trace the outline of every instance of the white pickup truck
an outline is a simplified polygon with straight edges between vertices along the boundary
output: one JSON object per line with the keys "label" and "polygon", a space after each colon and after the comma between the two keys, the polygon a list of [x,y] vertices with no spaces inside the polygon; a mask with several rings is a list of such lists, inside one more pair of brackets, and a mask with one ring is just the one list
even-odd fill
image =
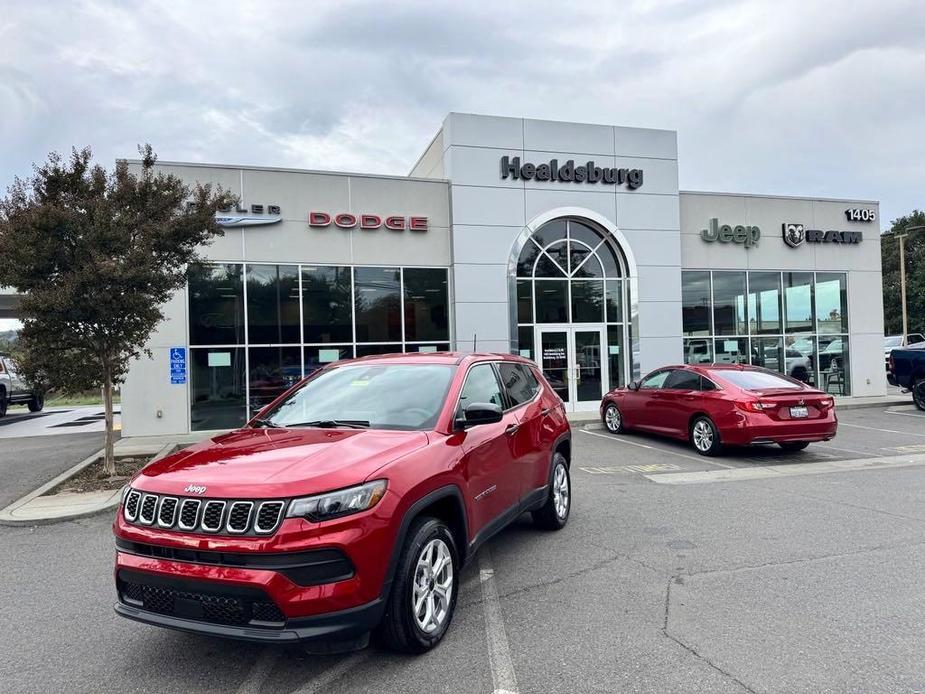
{"label": "white pickup truck", "polygon": [[18,376],[15,365],[7,355],[0,354],[0,416],[4,416],[10,404],[26,404],[30,412],[38,412],[44,408],[44,395],[40,393],[34,393]]}

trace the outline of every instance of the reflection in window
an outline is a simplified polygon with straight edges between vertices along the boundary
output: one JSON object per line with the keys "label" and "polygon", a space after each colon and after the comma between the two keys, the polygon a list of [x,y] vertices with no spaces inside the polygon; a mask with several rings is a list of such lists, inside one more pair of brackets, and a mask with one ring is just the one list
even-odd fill
{"label": "reflection in window", "polygon": [[835,395],[845,395],[849,393],[848,370],[848,336],[828,336],[819,335],[818,340],[818,357],[819,379],[818,387],[828,393]]}
{"label": "reflection in window", "polygon": [[706,271],[684,271],[682,275],[682,312],[683,334],[690,336],[711,335],[711,322],[710,318],[711,308],[711,295],[710,272]]}
{"label": "reflection in window", "polygon": [[249,349],[248,359],[249,379],[249,394],[250,412],[254,414],[298,382],[302,378],[301,347],[253,347]]}
{"label": "reflection in window", "polygon": [[222,348],[193,348],[189,351],[190,359],[191,430],[198,431],[227,429],[241,427],[246,421],[245,357],[243,348],[226,347]]}
{"label": "reflection in window", "polygon": [[783,272],[786,326],[786,332],[812,332],[814,328],[813,305],[813,273],[809,272]]}
{"label": "reflection in window", "polygon": [[689,364],[708,364],[713,363],[713,342],[712,338],[707,338],[703,339],[686,339],[683,341],[684,353],[684,363]]}
{"label": "reflection in window", "polygon": [[778,334],[782,333],[781,314],[780,272],[753,272],[748,274],[749,292],[748,313],[749,317],[751,334]]}
{"label": "reflection in window", "polygon": [[354,271],[356,338],[357,342],[375,342],[402,341],[401,318],[400,271],[396,268],[357,267]]}
{"label": "reflection in window", "polygon": [[297,266],[257,265],[248,265],[246,269],[247,293],[248,340],[249,344],[298,344],[300,340],[299,279]]}
{"label": "reflection in window", "polygon": [[403,273],[405,324],[405,341],[415,341],[448,340],[449,336],[447,273],[445,269],[405,268]]}
{"label": "reflection in window", "polygon": [[624,332],[621,326],[607,326],[607,355],[609,367],[609,386],[611,389],[622,386],[626,384],[625,360],[623,355],[624,347]]}
{"label": "reflection in window", "polygon": [[304,363],[304,375],[307,377],[319,369],[331,363],[344,359],[350,359],[354,357],[352,345],[324,345],[322,346],[308,346],[304,347],[303,355]]}
{"label": "reflection in window", "polygon": [[746,313],[746,272],[713,272],[714,335],[742,335],[747,334]]}
{"label": "reflection in window", "polygon": [[828,334],[847,333],[848,329],[847,320],[847,304],[846,275],[841,273],[816,273],[815,296],[817,328],[817,332]]}
{"label": "reflection in window", "polygon": [[757,366],[781,373],[788,373],[786,368],[790,364],[785,364],[782,338],[778,337],[773,337],[769,338],[753,338],[751,344],[751,364]]}
{"label": "reflection in window", "polygon": [[302,266],[304,339],[306,343],[320,343],[353,342],[351,287],[351,267],[318,266]]}
{"label": "reflection in window", "polygon": [[188,271],[190,344],[198,345],[243,344],[245,340],[244,329],[245,314],[243,297],[242,268],[241,264],[197,264],[190,266]]}
{"label": "reflection in window", "polygon": [[575,280],[571,282],[572,322],[595,323],[604,323],[604,286],[601,280]]}
{"label": "reflection in window", "polygon": [[724,364],[745,364],[749,363],[748,343],[748,338],[725,338],[717,337],[714,342],[715,363]]}
{"label": "reflection in window", "polygon": [[568,282],[562,281],[543,280],[535,282],[536,319],[538,323],[563,323],[568,322]]}

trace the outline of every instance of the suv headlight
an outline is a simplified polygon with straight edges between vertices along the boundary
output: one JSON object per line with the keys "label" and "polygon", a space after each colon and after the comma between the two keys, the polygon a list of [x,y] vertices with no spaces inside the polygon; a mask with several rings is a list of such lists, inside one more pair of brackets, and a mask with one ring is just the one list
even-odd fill
{"label": "suv headlight", "polygon": [[317,495],[295,499],[291,502],[286,517],[304,517],[316,521],[324,521],[360,512],[374,507],[384,495],[387,485],[386,480],[378,480],[361,485]]}

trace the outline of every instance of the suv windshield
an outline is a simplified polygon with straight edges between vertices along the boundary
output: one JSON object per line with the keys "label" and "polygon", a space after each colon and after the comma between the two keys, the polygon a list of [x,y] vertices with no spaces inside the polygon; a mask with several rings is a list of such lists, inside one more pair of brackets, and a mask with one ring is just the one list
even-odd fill
{"label": "suv windshield", "polygon": [[338,367],[317,376],[261,417],[263,426],[289,427],[308,426],[344,426],[382,429],[413,430],[433,428],[442,407],[455,366],[434,364],[377,364],[365,365],[357,364]]}
{"label": "suv windshield", "polygon": [[803,388],[802,384],[797,383],[781,375],[763,371],[743,371],[725,370],[712,372],[717,376],[741,388],[749,390],[780,389],[792,389],[799,390]]}

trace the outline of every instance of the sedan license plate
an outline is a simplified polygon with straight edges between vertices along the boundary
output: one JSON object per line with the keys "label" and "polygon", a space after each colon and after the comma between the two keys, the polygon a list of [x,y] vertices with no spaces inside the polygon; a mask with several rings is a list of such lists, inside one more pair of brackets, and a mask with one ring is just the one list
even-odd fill
{"label": "sedan license plate", "polygon": [[803,406],[796,407],[790,407],[790,414],[791,418],[804,418],[808,417],[808,411],[807,407]]}

